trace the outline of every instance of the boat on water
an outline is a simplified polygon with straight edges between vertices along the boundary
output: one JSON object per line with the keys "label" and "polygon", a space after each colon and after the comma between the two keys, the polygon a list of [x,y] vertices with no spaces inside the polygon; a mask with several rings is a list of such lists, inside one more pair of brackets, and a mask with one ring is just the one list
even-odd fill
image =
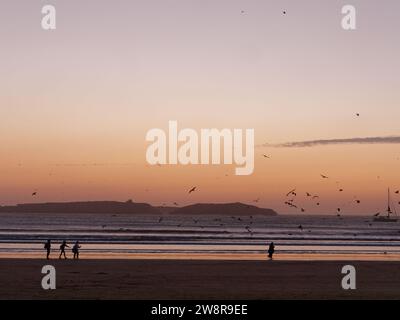
{"label": "boat on water", "polygon": [[385,215],[380,215],[380,213],[377,213],[374,218],[373,221],[376,222],[397,222],[398,220],[397,214],[396,210],[392,211],[391,206],[390,194],[390,190],[388,187],[388,206]]}

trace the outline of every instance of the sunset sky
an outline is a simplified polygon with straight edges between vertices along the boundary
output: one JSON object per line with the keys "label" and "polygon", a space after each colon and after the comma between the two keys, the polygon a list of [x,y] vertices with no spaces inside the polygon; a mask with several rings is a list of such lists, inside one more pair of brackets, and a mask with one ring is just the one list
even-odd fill
{"label": "sunset sky", "polygon": [[[0,120],[1,171],[0,188],[0,204],[55,201],[94,200],[128,200],[157,204],[242,201],[268,207],[283,213],[299,213],[283,204],[287,191],[297,188],[299,203],[309,213],[334,213],[339,206],[349,213],[372,213],[385,208],[385,188],[400,189],[400,144],[341,144],[307,147],[278,147],[261,145],[310,140],[400,136],[400,4],[399,0],[375,1],[294,0],[290,1],[244,0],[183,0],[117,1],[90,0],[48,1],[57,9],[57,30],[45,32],[41,27],[43,1],[3,0],[0,5]],[[167,129],[169,120],[177,120],[180,128],[255,128],[255,170],[252,176],[234,176],[234,165],[151,166],[146,163],[146,132],[153,128]],[[357,8],[357,30],[346,31],[341,28],[341,7],[350,3]],[[305,197],[306,192],[320,195],[321,207]],[[196,185],[199,190],[188,195],[187,190]],[[326,174],[330,179],[322,179],[320,174]],[[362,204],[356,205],[354,199],[360,199]],[[37,197],[30,196],[36,190]]]}

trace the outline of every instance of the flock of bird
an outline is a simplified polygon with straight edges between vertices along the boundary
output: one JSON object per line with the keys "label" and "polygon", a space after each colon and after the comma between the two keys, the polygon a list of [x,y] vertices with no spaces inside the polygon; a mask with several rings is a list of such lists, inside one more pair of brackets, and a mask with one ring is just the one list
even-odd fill
{"label": "flock of bird", "polygon": [[[286,193],[286,200],[285,200],[284,204],[291,208],[298,209],[302,212],[306,212],[306,209],[297,205],[295,201],[299,198],[296,189],[293,189]],[[304,192],[305,198],[313,199],[311,200],[316,200],[315,204],[316,206],[320,206],[320,196],[318,195],[314,195],[308,192]],[[361,201],[358,197],[354,196],[352,200],[348,201],[345,205],[352,204],[350,203],[357,204],[355,205],[361,204]],[[342,208],[343,207],[337,207],[336,209],[336,213],[337,217],[341,218]],[[324,179],[329,179],[329,177],[323,174],[320,174],[321,178]],[[344,192],[344,188],[340,188],[336,191],[340,192]],[[400,190],[397,190],[393,193],[397,194],[400,194]],[[379,213],[374,214],[374,216],[377,216],[381,213],[377,212]],[[400,201],[398,203],[400,206]]]}

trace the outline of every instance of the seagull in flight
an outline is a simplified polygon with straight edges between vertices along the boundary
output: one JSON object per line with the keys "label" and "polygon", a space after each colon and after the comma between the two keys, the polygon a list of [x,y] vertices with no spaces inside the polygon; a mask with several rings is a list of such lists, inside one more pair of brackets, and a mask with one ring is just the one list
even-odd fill
{"label": "seagull in flight", "polygon": [[296,189],[294,189],[290,191],[285,195],[288,196],[291,194],[293,194],[294,196]]}
{"label": "seagull in flight", "polygon": [[321,174],[320,174],[322,178],[326,179],[330,178],[328,176]]}
{"label": "seagull in flight", "polygon": [[189,194],[195,191],[196,189],[196,187],[194,187],[188,191]]}

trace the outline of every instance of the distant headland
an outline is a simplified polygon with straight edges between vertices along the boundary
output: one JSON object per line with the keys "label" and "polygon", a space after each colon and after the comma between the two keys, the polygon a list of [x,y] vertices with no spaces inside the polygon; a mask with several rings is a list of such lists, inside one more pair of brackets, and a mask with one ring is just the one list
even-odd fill
{"label": "distant headland", "polygon": [[130,200],[125,202],[111,201],[96,201],[74,202],[31,203],[24,204],[20,204],[13,206],[0,206],[0,212],[7,213],[66,213],[64,214],[73,213],[112,214],[146,214],[161,215],[165,214],[188,215],[244,215],[242,216],[256,215],[273,216],[278,214],[274,210],[255,206],[237,202],[235,203],[201,203],[180,207],[171,207],[153,206],[147,203],[137,203]]}

